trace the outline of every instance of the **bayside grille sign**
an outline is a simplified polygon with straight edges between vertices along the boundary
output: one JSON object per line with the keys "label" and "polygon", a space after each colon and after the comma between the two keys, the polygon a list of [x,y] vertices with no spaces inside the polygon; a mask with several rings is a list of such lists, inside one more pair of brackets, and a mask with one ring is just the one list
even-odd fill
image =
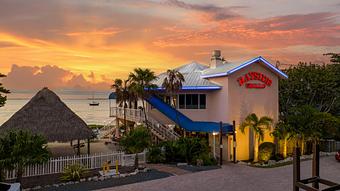
{"label": "bayside grille sign", "polygon": [[[239,86],[243,86],[245,83],[245,87],[248,88],[253,88],[262,89],[266,87],[267,86],[271,86],[272,82],[272,81],[270,78],[263,74],[258,72],[248,72],[248,73],[238,78],[237,80],[239,84]],[[254,81],[258,81],[261,83],[255,82],[251,82]]]}

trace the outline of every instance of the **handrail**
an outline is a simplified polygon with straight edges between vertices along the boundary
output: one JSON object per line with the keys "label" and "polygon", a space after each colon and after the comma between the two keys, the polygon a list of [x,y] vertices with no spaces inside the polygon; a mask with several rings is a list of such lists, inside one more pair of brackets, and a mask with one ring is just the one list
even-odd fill
{"label": "handrail", "polygon": [[[120,118],[124,117],[124,113],[127,114],[125,115],[126,119],[134,121],[134,122],[145,123],[145,117],[141,109],[137,109],[118,107],[111,107],[110,110],[110,116],[115,117],[120,117]],[[162,139],[171,140],[176,139],[180,137],[175,131],[168,128],[163,124],[150,116],[149,115],[147,121],[149,125],[149,128],[154,132],[152,133],[158,134],[157,137],[161,136]]]}

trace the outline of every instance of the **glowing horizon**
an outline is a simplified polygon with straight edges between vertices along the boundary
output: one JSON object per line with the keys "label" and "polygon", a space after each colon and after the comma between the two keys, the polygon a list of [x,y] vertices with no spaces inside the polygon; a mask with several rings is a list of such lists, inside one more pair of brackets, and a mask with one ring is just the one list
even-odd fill
{"label": "glowing horizon", "polygon": [[340,17],[338,11],[340,5],[336,0],[324,1],[320,0],[312,2],[305,0],[297,2],[290,0],[286,3],[261,1],[256,3],[251,3],[244,0],[226,2],[218,0],[212,1],[208,5],[202,0],[195,1],[191,0],[182,1],[176,0],[142,0],[138,1],[128,0],[95,1],[87,0],[56,0],[46,1],[38,0],[20,1],[2,0],[0,8],[0,58],[1,68],[0,73],[8,74],[8,79],[3,82],[13,89],[34,89],[44,85],[54,88],[69,88],[88,87],[105,90],[114,78],[125,78],[132,69],[138,67],[149,68],[158,73],[167,69],[176,67],[194,60],[208,65],[212,49],[221,49],[223,55],[228,61],[235,62],[245,61],[260,55],[274,63],[278,61],[284,64],[295,64],[299,61],[318,62],[328,60],[321,54],[329,52],[340,52]]}

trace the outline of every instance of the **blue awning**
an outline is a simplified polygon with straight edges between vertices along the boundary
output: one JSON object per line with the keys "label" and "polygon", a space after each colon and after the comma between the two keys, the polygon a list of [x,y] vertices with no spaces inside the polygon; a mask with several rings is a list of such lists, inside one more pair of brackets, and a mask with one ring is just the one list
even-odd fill
{"label": "blue awning", "polygon": [[117,97],[115,93],[113,91],[111,94],[110,92],[109,99],[116,99]]}

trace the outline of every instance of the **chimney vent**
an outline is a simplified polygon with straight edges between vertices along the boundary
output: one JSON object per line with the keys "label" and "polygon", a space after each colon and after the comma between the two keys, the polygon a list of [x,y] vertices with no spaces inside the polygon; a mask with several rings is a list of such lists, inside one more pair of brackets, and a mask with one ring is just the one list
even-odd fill
{"label": "chimney vent", "polygon": [[212,53],[211,59],[210,68],[215,68],[221,66],[219,65],[223,65],[223,61],[224,61],[223,57],[221,57],[221,50],[214,50]]}

